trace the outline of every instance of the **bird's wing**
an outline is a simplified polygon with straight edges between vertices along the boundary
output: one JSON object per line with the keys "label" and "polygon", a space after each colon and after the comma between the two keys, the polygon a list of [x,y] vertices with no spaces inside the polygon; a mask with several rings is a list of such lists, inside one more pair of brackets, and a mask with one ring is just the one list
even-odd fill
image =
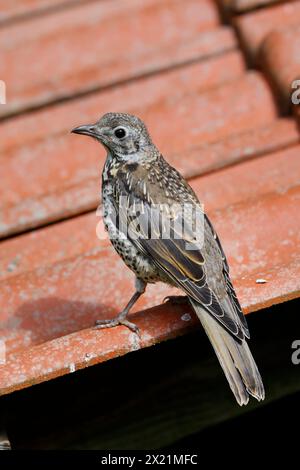
{"label": "bird's wing", "polygon": [[247,338],[250,338],[250,334],[245,316],[244,315],[230,278],[229,270],[229,266],[225,254],[218,236],[212,224],[207,216],[205,214],[206,227],[206,231],[208,235],[208,238],[213,239],[215,243],[216,249],[220,254],[222,261],[222,273],[224,278],[225,286],[225,290],[230,301],[230,303],[242,327],[243,332]]}
{"label": "bird's wing", "polygon": [[[208,218],[204,215],[204,245],[195,239],[193,232],[193,225],[190,219],[185,219],[181,213],[174,218],[169,213],[166,207],[154,206],[147,201],[127,193],[126,203],[118,210],[120,220],[128,225],[128,235],[139,250],[152,259],[159,268],[165,272],[170,279],[190,297],[204,306],[207,311],[212,315],[230,332],[235,336],[241,339],[249,335],[247,324],[229,277],[229,268],[220,243]],[[184,219],[184,233],[178,233]],[[166,227],[169,232],[166,237]]]}

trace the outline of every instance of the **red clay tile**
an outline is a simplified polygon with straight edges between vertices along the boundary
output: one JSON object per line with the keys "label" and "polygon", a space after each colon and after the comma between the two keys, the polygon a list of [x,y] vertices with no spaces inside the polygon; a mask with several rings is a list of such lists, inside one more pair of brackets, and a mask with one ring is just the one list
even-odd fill
{"label": "red clay tile", "polygon": [[265,126],[255,128],[248,131],[229,136],[229,137],[214,143],[200,145],[189,149],[185,159],[181,154],[172,154],[170,159],[175,167],[188,178],[198,175],[210,172],[271,152],[290,146],[299,142],[300,136],[298,127],[293,118],[281,118],[273,121],[269,124]]}
{"label": "red clay tile", "polygon": [[[187,308],[165,306],[151,312],[143,312],[136,316],[137,322],[143,329],[142,345],[135,336],[122,327],[108,331],[81,331],[66,337],[62,335],[91,326],[95,318],[115,314],[132,288],[132,275],[112,249],[102,245],[98,251],[86,252],[74,257],[15,276],[1,282],[1,307],[2,338],[6,339],[8,363],[0,368],[0,386],[3,393],[67,373],[94,363],[100,362],[181,333],[188,325],[180,318]],[[243,306],[248,312],[300,295],[300,257],[297,249],[300,241],[300,221],[298,214],[300,191],[299,180],[300,170],[298,157],[300,145],[292,149],[249,162],[194,181],[194,186],[203,189],[207,185],[206,197],[211,217],[220,235],[231,265],[233,278]],[[159,285],[150,287],[137,308],[149,306],[161,301],[168,288]],[[233,200],[228,191],[235,180],[239,182]],[[215,187],[225,181],[220,194],[211,189],[215,177]],[[222,208],[225,193],[232,205]],[[255,283],[257,278],[265,278],[268,282],[262,285]],[[264,180],[258,181],[257,175],[263,176]],[[190,325],[196,324],[193,316]],[[45,343],[37,347],[31,345]]]}
{"label": "red clay tile", "polygon": [[[300,128],[300,103],[296,104],[298,105],[293,106],[294,114],[298,122],[298,128]],[[297,99],[298,100],[300,98],[299,93]]]}
{"label": "red clay tile", "polygon": [[[97,196],[95,190],[96,169],[103,159],[104,151],[97,143],[68,134],[49,136],[35,144],[31,142],[27,147],[25,143],[1,158],[3,177],[5,181],[5,191],[2,198],[0,232],[3,236],[90,209],[97,205]],[[225,85],[204,93],[190,93],[157,102],[151,106],[126,109],[139,115],[145,120],[155,141],[163,153],[169,156],[171,163],[173,154],[189,155],[189,150],[196,146],[225,139],[232,135],[248,131],[254,127],[263,127],[275,120],[277,113],[271,92],[263,77],[256,73],[249,73],[242,78]],[[107,108],[97,108],[102,113],[114,109],[113,102],[109,100],[106,104]],[[75,119],[71,127],[90,119],[85,115],[79,120]],[[41,155],[44,161],[41,166]]]}
{"label": "red clay tile", "polygon": [[243,47],[248,54],[252,61],[255,61],[257,54],[262,43],[269,33],[274,30],[294,25],[298,25],[300,21],[300,1],[294,1],[255,11],[235,18],[234,23],[241,40]]}
{"label": "red clay tile", "polygon": [[217,27],[219,21],[216,7],[211,0],[165,0],[161,2],[157,0],[149,0],[142,2],[128,1],[96,2],[81,5],[58,13],[52,19],[49,15],[0,31],[0,41],[2,48],[1,60],[2,64],[1,78],[8,84],[7,105],[0,108],[0,116],[4,116],[56,100],[109,85],[176,65],[233,49],[237,43],[231,28]]}
{"label": "red clay tile", "polygon": [[60,6],[64,6],[71,5],[75,0],[19,0],[15,1],[9,0],[0,0],[0,24],[4,23],[9,20],[9,21],[18,19],[22,19],[31,15],[44,12],[50,12],[48,11],[54,8],[55,9]]}
{"label": "red clay tile", "polygon": [[239,13],[258,8],[259,7],[265,6],[271,4],[278,3],[282,0],[219,0],[219,2],[222,8],[226,11]]}
{"label": "red clay tile", "polygon": [[[0,366],[0,395],[4,394],[70,373],[83,368],[156,344],[164,340],[182,335],[199,323],[187,306],[183,312],[182,307],[166,305],[145,311],[143,315],[138,314],[139,324],[143,332],[141,340],[133,333],[128,330],[119,329],[114,331],[85,329],[73,334],[47,342],[14,354],[5,366]],[[183,318],[183,313],[190,313],[190,319]]]}
{"label": "red clay tile", "polygon": [[200,197],[209,212],[222,209],[223,207],[236,205],[242,203],[250,204],[251,200],[258,199],[272,192],[283,193],[283,194],[291,188],[300,184],[300,160],[299,156],[300,144],[290,148],[275,152],[230,168],[226,168],[200,178],[193,179],[191,182],[192,186]]}
{"label": "red clay tile", "polygon": [[158,144],[161,151],[167,154],[172,154],[205,142],[212,143],[238,133],[268,124],[277,117],[277,110],[269,87],[263,76],[255,72],[251,72],[242,77],[237,79],[225,85],[202,94],[189,95],[171,103],[156,103],[144,111],[142,115],[150,129],[154,140]]}
{"label": "red clay tile", "polygon": [[293,91],[292,84],[296,79],[300,80],[300,26],[291,28],[291,27],[283,29],[270,33],[262,44],[261,53],[261,63],[265,72],[270,78],[275,88],[281,99],[281,104],[283,109],[286,110],[290,108],[292,103],[291,99],[291,95]]}
{"label": "red clay tile", "polygon": [[164,71],[150,77],[145,77],[133,82],[121,85],[110,90],[98,92],[91,95],[60,104],[55,105],[27,114],[22,115],[0,123],[1,135],[5,136],[0,142],[0,154],[5,153],[7,156],[14,147],[31,144],[32,142],[45,139],[45,128],[48,135],[68,133],[75,123],[85,119],[95,120],[108,109],[123,110],[146,107],[156,102],[165,100],[170,101],[180,98],[183,94],[194,93],[199,93],[218,86],[242,76],[245,71],[245,65],[243,57],[240,51],[234,50],[206,60]]}
{"label": "red clay tile", "polygon": [[[3,47],[16,46],[22,43],[25,36],[28,41],[33,42],[52,35],[62,35],[62,29],[63,27],[66,35],[72,34],[75,28],[79,30],[93,28],[101,22],[116,22],[121,23],[121,17],[127,20],[129,15],[139,18],[143,18],[147,13],[156,13],[161,7],[163,11],[168,11],[169,4],[178,4],[180,0],[143,0],[143,3],[139,0],[81,0],[71,8],[66,10],[56,11],[55,14],[37,18],[33,18],[31,22],[19,22],[19,23],[0,30],[0,37]],[[213,1],[209,0],[200,1],[203,11],[203,15],[201,15],[199,27],[203,28],[209,28],[219,24],[219,16]],[[195,15],[199,10],[199,5],[196,5],[197,12],[194,9]],[[11,33],[9,39],[7,36],[7,30]],[[125,28],[124,23],[121,27]]]}
{"label": "red clay tile", "polygon": [[108,239],[99,240],[96,235],[96,227],[99,219],[94,210],[93,212],[86,214],[21,235],[1,242],[0,245],[0,280],[17,275],[26,271],[30,271],[42,266],[51,265],[55,263],[93,250],[97,250],[102,246],[108,245]]}
{"label": "red clay tile", "polygon": [[[265,197],[243,203],[238,206],[226,208],[221,214],[214,214],[216,226],[224,243],[224,248],[229,254],[237,291],[246,312],[258,310],[272,305],[299,297],[300,291],[300,264],[299,245],[300,241],[299,208],[300,189],[298,185],[281,192],[271,193]],[[256,284],[256,279],[261,278],[266,279],[266,284]],[[228,224],[224,224],[225,220],[229,220]]]}

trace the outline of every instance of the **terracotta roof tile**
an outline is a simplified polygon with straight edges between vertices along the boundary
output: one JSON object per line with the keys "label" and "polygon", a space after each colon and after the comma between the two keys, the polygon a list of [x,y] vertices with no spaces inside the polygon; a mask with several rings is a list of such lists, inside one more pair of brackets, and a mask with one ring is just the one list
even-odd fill
{"label": "terracotta roof tile", "polygon": [[236,43],[235,37],[231,29],[224,27],[217,28],[218,18],[216,7],[210,0],[187,0],[183,3],[178,0],[167,0],[163,2],[152,0],[127,2],[100,2],[80,5],[73,9],[57,13],[52,21],[47,16],[0,30],[0,41],[2,45],[2,77],[9,85],[8,105],[0,108],[0,116],[4,116],[56,100],[103,87],[172,66],[227,51],[235,47]]}
{"label": "terracotta roof tile", "polygon": [[45,108],[36,112],[28,113],[0,123],[1,133],[5,134],[5,138],[0,141],[0,153],[10,154],[11,149],[25,144],[29,145],[36,141],[45,139],[45,128],[49,136],[68,133],[74,124],[83,120],[96,120],[106,109],[116,109],[123,110],[149,107],[153,103],[161,101],[170,101],[180,98],[183,94],[201,93],[207,90],[221,85],[243,75],[245,71],[245,65],[243,56],[240,51],[234,50],[208,59],[204,61],[197,62],[173,69],[162,71],[150,77],[145,77],[133,82],[120,85],[109,90],[98,92],[88,96],[78,98],[75,96],[73,100],[60,104]]}
{"label": "terracotta roof tile", "polygon": [[182,158],[182,154],[172,154],[172,164],[189,178],[204,173],[215,171],[221,168],[241,162],[279,149],[284,148],[299,142],[299,131],[296,123],[294,119],[286,118],[279,118],[266,125],[235,134],[216,142],[200,144],[190,149],[185,159]]}
{"label": "terracotta roof tile", "polygon": [[[165,305],[145,312],[142,317],[138,316],[140,328],[144,331],[142,341],[138,340],[135,334],[127,330],[120,329],[116,331],[109,330],[102,332],[90,329],[84,329],[76,333],[49,341],[40,345],[20,351],[7,361],[6,367],[0,365],[0,393],[4,394],[70,373],[75,371],[137,350],[154,344],[158,341],[163,341],[187,332],[198,322],[190,311],[191,321],[182,320],[182,309],[172,306]],[[189,311],[188,306],[185,311]]]}
{"label": "terracotta roof tile", "polygon": [[263,41],[271,31],[293,25],[298,25],[300,21],[300,1],[294,1],[281,4],[276,6],[272,6],[248,13],[248,14],[236,17],[234,23],[236,27],[243,46],[252,60],[255,61],[256,56]]}
{"label": "terracotta roof tile", "polygon": [[[0,107],[1,121],[0,161],[1,177],[0,237],[14,236],[0,242],[0,308],[1,338],[5,341],[8,362],[0,367],[0,393],[6,393],[86,367],[184,333],[199,323],[186,306],[159,305],[171,289],[164,285],[150,286],[133,311],[142,332],[142,341],[123,327],[102,331],[91,329],[95,319],[112,316],[121,309],[133,287],[133,276],[118,257],[106,238],[98,240],[95,226],[102,223],[95,210],[99,202],[100,174],[104,153],[96,142],[70,135],[69,130],[76,125],[95,120],[103,113],[114,110],[133,112],[145,119],[156,143],[170,161],[187,177],[202,201],[218,231],[229,260],[234,283],[245,312],[249,312],[297,297],[300,291],[299,218],[300,179],[299,128],[294,117],[282,117],[282,110],[288,111],[291,81],[300,77],[298,56],[300,1],[264,7],[270,0],[219,0],[228,20],[227,26],[222,25],[216,5],[212,0],[115,0],[96,2],[64,2],[64,7],[55,9],[59,2],[21,0],[15,3],[0,0],[2,11],[0,34],[2,49],[1,78],[7,81],[7,105]],[[252,63],[262,71],[248,71],[242,51],[251,56]],[[300,106],[295,105],[293,111],[300,124]],[[256,284],[258,278],[266,279],[266,284]],[[34,228],[30,233],[19,233]]]}
{"label": "terracotta roof tile", "polygon": [[279,3],[282,0],[219,0],[219,2],[224,9],[229,11],[230,12],[234,12],[238,13],[243,12],[254,9],[271,4]]}
{"label": "terracotta roof tile", "polygon": [[[298,126],[300,126],[300,108],[299,104],[300,104],[299,102],[295,107],[294,105],[294,112],[296,119],[297,117],[298,122]],[[299,96],[299,94],[297,99],[298,101]]]}
{"label": "terracotta roof tile", "polygon": [[300,26],[281,29],[277,31],[276,30],[270,33],[265,40],[262,46],[261,55],[261,62],[265,72],[270,78],[278,93],[283,109],[286,110],[292,105],[291,94],[293,90],[292,85],[293,81],[300,78],[300,56],[299,52],[300,48]]}
{"label": "terracotta roof tile", "polygon": [[53,8],[56,12],[57,7],[71,5],[75,0],[20,0],[16,1],[6,0],[0,0],[0,24],[4,24],[8,21],[24,19],[34,14],[41,13],[49,13]]}

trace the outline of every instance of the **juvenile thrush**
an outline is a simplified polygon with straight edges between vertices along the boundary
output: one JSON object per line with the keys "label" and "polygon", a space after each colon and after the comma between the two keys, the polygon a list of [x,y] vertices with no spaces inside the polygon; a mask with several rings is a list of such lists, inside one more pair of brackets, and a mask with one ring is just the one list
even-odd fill
{"label": "juvenile thrush", "polygon": [[[250,394],[259,401],[264,399],[264,389],[261,377],[246,340],[250,337],[248,327],[230,279],[228,263],[218,237],[210,221],[203,211],[197,196],[178,171],[168,164],[152,141],[145,125],[139,118],[125,113],[106,113],[96,124],[77,127],[71,132],[91,136],[100,142],[107,150],[107,156],[102,175],[102,191],[104,212],[103,220],[114,248],[129,268],[134,272],[136,277],[135,292],[122,312],[115,319],[97,321],[97,328],[106,328],[123,324],[138,333],[138,327],[128,320],[127,316],[132,306],[144,292],[147,284],[159,281],[175,286],[184,292],[206,331],[232,390],[239,405],[247,404]],[[197,214],[202,215],[202,224],[197,224]],[[185,206],[192,207],[192,211],[186,211]]]}

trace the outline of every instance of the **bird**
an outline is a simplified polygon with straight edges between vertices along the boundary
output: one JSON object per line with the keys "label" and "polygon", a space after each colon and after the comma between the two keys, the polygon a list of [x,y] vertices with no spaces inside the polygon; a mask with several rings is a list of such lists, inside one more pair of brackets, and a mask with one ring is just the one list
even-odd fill
{"label": "bird", "polygon": [[127,318],[132,307],[144,292],[148,283],[162,282],[180,289],[186,295],[167,299],[175,302],[184,299],[190,303],[201,323],[212,345],[232,391],[239,405],[247,405],[250,395],[260,401],[265,398],[264,384],[247,342],[250,337],[248,326],[230,278],[228,263],[219,238],[201,203],[192,188],[179,172],[167,162],[152,140],[146,125],[139,117],[125,113],[110,112],[103,115],[96,123],[84,125],[74,128],[71,132],[91,137],[103,145],[107,153],[102,175],[102,188],[103,222],[113,246],[126,265],[135,273],[135,291],[124,309],[114,319],[96,321],[96,328],[108,328],[123,325],[140,335],[137,325]]}

